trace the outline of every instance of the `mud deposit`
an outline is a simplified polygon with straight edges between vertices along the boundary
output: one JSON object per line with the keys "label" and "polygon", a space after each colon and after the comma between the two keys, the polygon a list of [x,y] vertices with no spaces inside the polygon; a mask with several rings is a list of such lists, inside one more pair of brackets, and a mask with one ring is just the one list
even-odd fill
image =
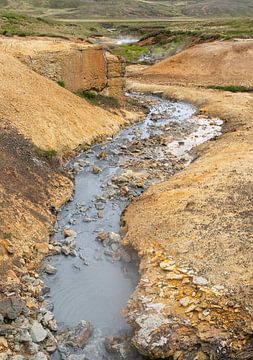
{"label": "mud deposit", "polygon": [[[132,94],[132,96],[149,107],[149,111],[145,121],[122,131],[114,138],[93,147],[88,151],[81,154],[68,165],[68,171],[75,174],[75,193],[72,200],[64,206],[59,213],[54,236],[51,241],[58,256],[50,257],[41,268],[52,275],[44,275],[44,282],[51,290],[46,296],[47,306],[53,313],[58,325],[58,350],[52,355],[52,359],[87,359],[91,360],[112,359],[142,359],[129,345],[131,330],[124,320],[122,312],[138,281],[138,260],[136,254],[120,245],[122,236],[120,225],[121,214],[133,197],[140,195],[150,184],[164,180],[189,164],[195,158],[191,151],[195,146],[221,134],[222,121],[218,119],[211,119],[195,116],[196,110],[189,104],[164,100],[157,97]],[[71,332],[81,333],[82,341],[78,341],[78,336],[70,337]],[[83,320],[78,330],[75,326]]]}

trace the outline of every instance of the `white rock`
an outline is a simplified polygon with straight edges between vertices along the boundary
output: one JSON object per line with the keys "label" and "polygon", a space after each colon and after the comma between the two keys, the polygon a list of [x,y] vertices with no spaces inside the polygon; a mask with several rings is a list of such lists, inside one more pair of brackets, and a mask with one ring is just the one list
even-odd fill
{"label": "white rock", "polygon": [[205,286],[208,285],[208,280],[206,278],[199,276],[194,276],[193,279],[193,284],[201,286]]}
{"label": "white rock", "polygon": [[30,331],[30,333],[34,342],[37,343],[42,342],[47,336],[47,332],[43,327],[38,321],[34,321]]}
{"label": "white rock", "polygon": [[42,352],[39,352],[36,354],[31,358],[29,359],[32,360],[46,360],[48,359],[46,355]]}

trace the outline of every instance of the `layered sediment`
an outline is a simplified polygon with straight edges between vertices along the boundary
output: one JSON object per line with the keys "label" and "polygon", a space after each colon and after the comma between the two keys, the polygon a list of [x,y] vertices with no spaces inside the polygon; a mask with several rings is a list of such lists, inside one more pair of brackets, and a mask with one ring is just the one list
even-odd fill
{"label": "layered sediment", "polygon": [[116,98],[122,104],[124,104],[125,98],[124,90],[125,86],[125,81],[124,77],[125,69],[125,64],[123,60],[113,55],[101,45],[93,45],[81,42],[73,42],[59,39],[45,38],[26,38],[21,40],[17,38],[10,39],[2,37],[0,40],[0,50],[10,54],[16,57],[34,71],[47,78],[61,84],[67,89],[75,93],[79,91],[94,90]]}

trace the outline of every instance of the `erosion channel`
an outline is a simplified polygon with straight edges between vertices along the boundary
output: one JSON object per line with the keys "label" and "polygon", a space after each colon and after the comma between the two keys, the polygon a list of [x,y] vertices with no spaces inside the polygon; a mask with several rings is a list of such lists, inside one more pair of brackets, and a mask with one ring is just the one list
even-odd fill
{"label": "erosion channel", "polygon": [[138,257],[132,250],[123,248],[121,244],[121,214],[132,199],[140,194],[149,186],[155,182],[161,182],[187,166],[195,157],[193,149],[198,145],[221,134],[222,120],[197,116],[195,108],[189,104],[166,100],[153,95],[147,96],[140,94],[127,94],[148,107],[148,113],[144,121],[121,131],[116,137],[94,146],[89,150],[80,154],[67,165],[67,170],[75,175],[75,192],[72,199],[59,212],[55,229],[55,234],[51,240],[57,255],[46,259],[41,269],[47,287],[45,292],[46,304],[44,311],[44,324],[55,316],[58,326],[58,350],[52,354],[52,359],[86,359],[90,360],[113,359],[143,359],[130,347],[128,338],[131,334],[131,330],[124,320],[122,311],[138,282]]}

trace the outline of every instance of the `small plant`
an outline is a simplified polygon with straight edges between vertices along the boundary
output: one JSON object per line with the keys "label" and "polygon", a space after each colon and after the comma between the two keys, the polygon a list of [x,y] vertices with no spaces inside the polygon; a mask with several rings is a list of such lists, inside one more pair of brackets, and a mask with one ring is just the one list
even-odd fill
{"label": "small plant", "polygon": [[35,150],[38,155],[49,160],[53,158],[57,155],[57,151],[53,149],[45,150],[47,149],[42,149],[38,147],[36,147]]}
{"label": "small plant", "polygon": [[65,82],[63,80],[59,80],[58,82],[57,80],[57,84],[62,87],[65,88]]}
{"label": "small plant", "polygon": [[223,91],[227,91],[235,93],[240,92],[248,92],[253,90],[247,88],[243,86],[230,85],[226,86],[218,85],[212,85],[207,87],[210,89],[219,90]]}
{"label": "small plant", "polygon": [[12,233],[10,232],[4,232],[3,234],[3,238],[7,240],[10,240],[12,237]]}
{"label": "small plant", "polygon": [[91,103],[98,106],[109,108],[119,108],[120,106],[118,99],[114,98],[116,97],[102,95],[100,94],[96,94],[95,92],[89,91],[80,91],[75,94],[85,99]]}
{"label": "small plant", "polygon": [[149,52],[149,50],[147,47],[143,47],[136,45],[118,45],[120,46],[115,46],[112,50],[112,52],[116,55],[124,58],[127,63],[130,63],[137,62],[141,57]]}

